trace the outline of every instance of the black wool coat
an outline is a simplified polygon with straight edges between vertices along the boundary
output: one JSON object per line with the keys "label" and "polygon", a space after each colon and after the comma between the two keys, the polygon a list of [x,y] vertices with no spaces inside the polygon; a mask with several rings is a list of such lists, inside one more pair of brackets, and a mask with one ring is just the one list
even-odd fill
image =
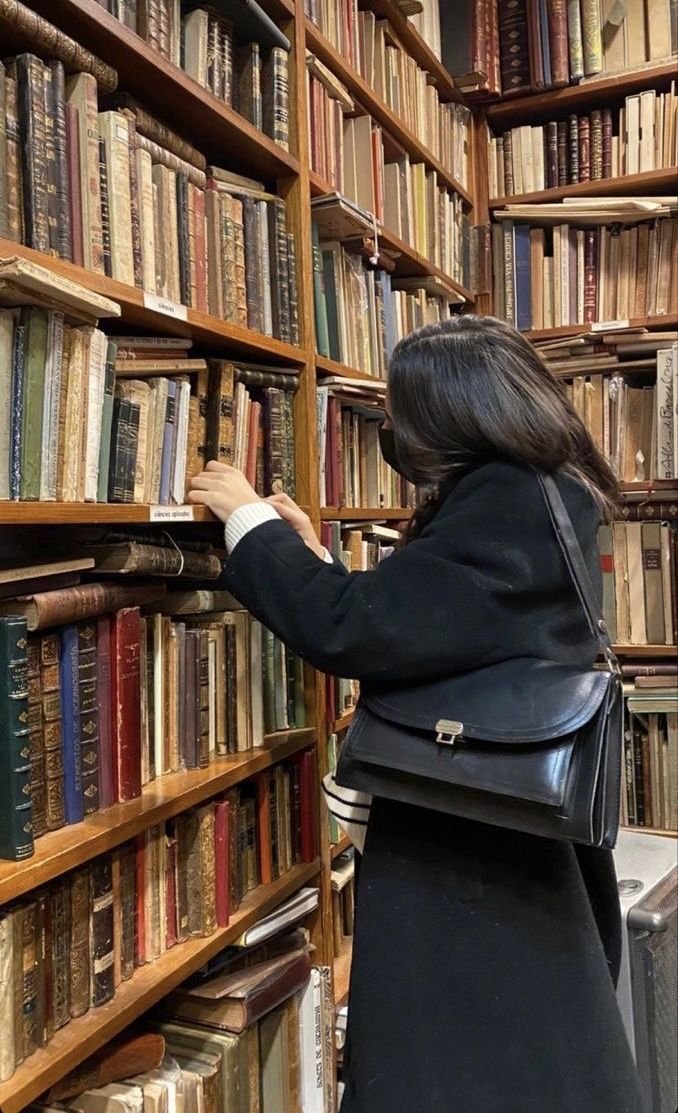
{"label": "black wool coat", "polygon": [[[637,1079],[613,993],[622,936],[611,853],[524,835],[376,798],[372,807],[358,885],[343,1113],[643,1113]],[[510,658],[528,656],[585,665],[594,661],[597,651],[559,549],[535,476],[527,467],[497,460],[462,477],[422,535],[370,572],[348,574],[338,565],[321,563],[283,521],[263,523],[240,540],[225,568],[226,587],[296,652],[323,672],[360,679],[363,689],[441,677]],[[600,586],[596,537],[599,516],[590,494],[572,478],[556,477],[595,583]]]}

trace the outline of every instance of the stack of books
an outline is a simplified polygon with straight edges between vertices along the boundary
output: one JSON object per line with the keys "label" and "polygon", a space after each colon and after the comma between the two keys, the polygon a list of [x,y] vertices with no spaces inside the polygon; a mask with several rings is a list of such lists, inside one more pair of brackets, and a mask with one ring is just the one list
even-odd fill
{"label": "stack of books", "polygon": [[340,955],[352,938],[354,921],[354,902],[355,898],[354,883],[355,868],[353,851],[349,850],[335,859],[332,865],[331,876],[334,952],[336,957]]}
{"label": "stack of books", "polygon": [[509,205],[495,214],[501,223],[493,225],[494,295],[495,314],[524,330],[667,315],[675,318],[678,312],[678,278],[671,264],[676,224],[676,197],[670,198],[602,198],[570,200],[556,205]]}
{"label": "stack of books", "polygon": [[[246,782],[224,795],[147,830],[133,840],[58,878],[29,898],[3,907],[0,923],[0,953],[4,970],[10,971],[0,1005],[4,1078],[49,1041],[72,1020],[110,1001],[140,967],[154,962],[172,948],[197,937],[208,937],[227,925],[245,897],[263,883],[258,856],[263,841],[281,837],[274,850],[280,877],[301,861],[313,861],[317,853],[316,786],[310,783],[309,753],[272,771],[281,785],[280,817],[272,820],[261,802],[263,794],[258,781]],[[298,806],[290,806],[293,780],[297,783]]]}
{"label": "stack of books", "polygon": [[517,195],[584,182],[678,167],[678,99],[673,81],[670,91],[662,94],[651,89],[627,97],[623,108],[596,108],[586,115],[571,114],[565,118],[534,126],[526,125],[512,128],[496,138],[490,136],[489,175],[490,197]]}
{"label": "stack of books", "polygon": [[213,6],[194,4],[182,5],[176,0],[151,0],[145,3],[134,0],[96,0],[99,4],[146,40],[161,56],[180,66],[201,85],[286,149],[289,137],[288,106],[288,71],[289,41],[256,2],[249,2],[245,11],[239,4],[224,0]]}
{"label": "stack of books", "polygon": [[627,646],[674,646],[678,640],[678,587],[676,580],[677,533],[675,526],[664,522],[642,521],[616,521],[611,525],[601,527],[599,537],[600,555],[603,580],[603,613],[612,641]]}
{"label": "stack of books", "polygon": [[[678,830],[678,714],[675,709],[678,701],[678,677],[673,666],[667,664],[665,675],[658,675],[662,666],[657,666],[657,673],[649,676],[636,671],[634,675],[634,686],[627,689],[628,693],[624,735],[624,775],[622,789],[622,822],[630,826],[673,831]],[[628,675],[637,666],[626,666]],[[653,682],[645,687],[642,681]]]}

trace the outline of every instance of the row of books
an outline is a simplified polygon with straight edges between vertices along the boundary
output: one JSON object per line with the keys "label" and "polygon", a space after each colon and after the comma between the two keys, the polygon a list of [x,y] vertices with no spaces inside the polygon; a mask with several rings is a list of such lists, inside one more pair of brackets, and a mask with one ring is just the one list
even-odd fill
{"label": "row of books", "polygon": [[321,241],[315,224],[313,259],[316,344],[318,353],[382,379],[386,378],[389,360],[396,343],[411,330],[421,325],[447,319],[450,315],[450,295],[434,281],[423,278],[394,279],[387,270],[368,265],[359,251],[337,241]]}
{"label": "row of books", "polygon": [[383,400],[360,392],[363,383],[339,380],[335,385],[331,381],[317,389],[320,496],[321,506],[392,508],[411,506],[413,498],[413,487],[386,465],[379,448],[378,427],[384,419]]}
{"label": "row of books", "polygon": [[372,11],[359,11],[353,0],[319,1],[306,0],[306,14],[347,62],[441,164],[451,174],[465,186],[468,180],[468,166],[454,160],[454,151],[450,145],[451,131],[463,121],[462,127],[468,128],[470,117],[466,110],[457,105],[443,102],[428,74],[404,48],[387,19],[377,19]]}
{"label": "row of books", "polygon": [[663,94],[650,90],[626,98],[625,107],[614,110],[609,108],[593,109],[588,116],[571,114],[568,118],[534,126],[526,125],[517,126],[496,137],[489,136],[489,197],[508,196],[678,166],[678,99],[673,82],[671,91]]}
{"label": "row of books", "polygon": [[566,3],[533,3],[528,0],[465,0],[459,5],[441,7],[442,60],[463,91],[480,99],[500,95],[507,97],[561,87],[601,73],[625,72],[651,62],[663,61],[678,52],[678,30],[672,17],[671,0],[631,0],[619,8],[610,0],[576,0]]}
{"label": "row of books", "polygon": [[[321,523],[321,542],[336,560],[342,562],[348,571],[368,571],[376,568],[380,561],[392,553],[400,538],[400,531],[378,523],[347,523],[331,521]],[[356,705],[358,698],[358,683],[351,678],[338,678],[326,676],[325,681],[326,703],[326,715],[329,723],[333,723]],[[328,766],[332,771],[336,768],[337,748],[336,736],[332,734],[329,744]],[[335,822],[330,815],[331,842],[339,842],[339,837]]]}
{"label": "row of books", "polygon": [[66,78],[60,62],[43,63],[36,55],[22,54],[3,67],[8,120],[5,177],[7,236],[42,252],[52,253],[155,295],[285,340],[298,341],[295,252],[284,201],[264,191],[263,184],[210,167],[207,173],[138,130],[134,108],[98,112],[96,79],[85,72]]}
{"label": "row of books", "polygon": [[627,703],[635,710],[627,712],[624,733],[624,775],[622,787],[621,818],[625,825],[678,832],[678,713],[674,710],[657,711],[659,705],[675,708],[678,692],[674,675],[672,688],[667,684],[663,699],[657,700],[661,692],[644,691],[641,699],[634,693]]}
{"label": "row of books", "polygon": [[226,4],[232,18],[227,18],[219,9],[190,5],[191,10],[183,12],[179,0],[153,0],[144,4],[133,0],[96,0],[99,4],[146,40],[160,55],[182,68],[199,83],[286,149],[288,145],[288,64],[289,42],[256,3],[248,5],[246,10],[239,4]]}
{"label": "row of books", "polygon": [[578,227],[576,218],[568,222],[568,205],[561,207],[563,221],[550,228],[536,227],[518,220],[506,219],[492,227],[494,271],[494,310],[497,315],[522,330],[539,329],[604,321],[626,320],[648,316],[676,315],[678,308],[678,275],[671,263],[677,222],[675,218],[662,218],[625,227],[601,222],[596,226]]}
{"label": "row of books", "polygon": [[[227,925],[247,893],[274,879],[263,880],[272,861],[281,877],[300,861],[313,861],[317,853],[316,787],[304,776],[302,785],[297,775],[305,760],[281,764],[219,797],[141,833],[134,840],[53,881],[29,897],[3,907],[0,928],[3,970],[11,972],[4,983],[0,1012],[3,1051],[2,1074],[6,1078],[72,1020],[114,999],[118,986],[133,978],[135,971],[192,938],[207,937]],[[280,815],[271,813],[270,781],[274,779],[282,799],[275,799]],[[266,853],[270,862],[260,864]]]}
{"label": "row of books", "polygon": [[[152,1013],[99,1050],[52,1086],[40,1104],[30,1106],[31,1113],[47,1113],[55,1107],[89,1113],[158,1113],[175,1107],[187,1113],[237,1109],[247,1113],[288,1113],[302,1109],[307,1113],[331,1113],[333,1099],[333,1007],[330,968],[314,964],[308,929],[299,926],[254,947],[229,947],[218,956],[220,974],[189,979]],[[318,890],[301,890],[310,896]]]}
{"label": "row of books", "polygon": [[[164,593],[162,582],[128,586],[96,581],[1,600],[0,634],[7,673],[3,698],[8,735],[3,761],[3,817],[0,856],[16,860],[32,856],[35,838],[109,806],[139,797],[143,786],[170,772],[208,766],[215,758],[264,745],[265,734],[305,726],[303,671],[301,662],[225,593],[208,591]],[[92,617],[78,623],[77,616],[91,612]],[[13,590],[27,591],[19,580]]]}
{"label": "row of books", "polygon": [[615,521],[612,525],[601,527],[599,537],[600,555],[603,580],[603,613],[612,641],[624,645],[675,645],[677,640],[676,629],[678,618],[678,594],[676,580],[676,528],[668,523],[654,522]]}

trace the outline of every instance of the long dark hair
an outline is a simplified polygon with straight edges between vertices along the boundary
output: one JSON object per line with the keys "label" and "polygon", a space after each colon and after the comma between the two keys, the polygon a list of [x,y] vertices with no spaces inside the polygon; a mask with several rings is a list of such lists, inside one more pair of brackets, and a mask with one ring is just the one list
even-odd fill
{"label": "long dark hair", "polygon": [[389,367],[389,407],[399,459],[408,475],[430,494],[412,517],[405,540],[417,536],[462,474],[494,459],[512,459],[552,472],[563,470],[586,486],[599,505],[603,516],[608,516],[619,494],[615,476],[572,406],[562,388],[536,350],[517,330],[496,318],[462,315],[414,331],[396,345]]}

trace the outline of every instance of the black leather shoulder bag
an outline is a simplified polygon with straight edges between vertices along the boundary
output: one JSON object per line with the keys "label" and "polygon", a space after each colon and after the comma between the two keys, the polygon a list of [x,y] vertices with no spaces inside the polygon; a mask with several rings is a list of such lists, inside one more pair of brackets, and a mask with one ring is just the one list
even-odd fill
{"label": "black leather shoulder bag", "polygon": [[605,656],[606,668],[579,667],[533,658],[515,658],[445,679],[391,691],[363,693],[341,752],[336,778],[339,785],[374,795],[544,837],[563,838],[598,847],[614,847],[619,822],[622,734],[622,693],[620,671],[603,620],[599,616],[593,587],[572,523],[552,476],[536,473],[556,536],[589,624]]}

